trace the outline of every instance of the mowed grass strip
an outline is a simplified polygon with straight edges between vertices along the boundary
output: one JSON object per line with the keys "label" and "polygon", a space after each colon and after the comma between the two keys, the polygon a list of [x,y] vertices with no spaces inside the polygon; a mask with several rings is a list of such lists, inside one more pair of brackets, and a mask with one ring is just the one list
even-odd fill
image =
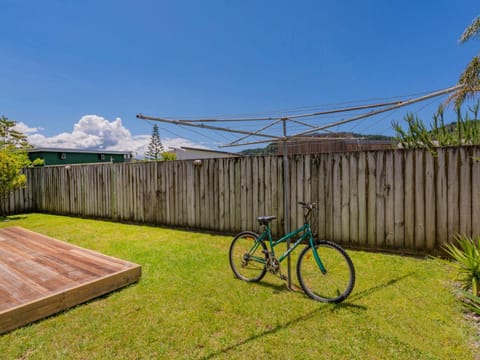
{"label": "mowed grass strip", "polygon": [[234,278],[228,264],[228,253],[231,237],[153,227],[39,214],[13,216],[6,222],[0,222],[0,227],[21,226],[84,247],[140,264],[143,272],[139,283],[33,324],[0,336],[0,358],[11,359],[155,359],[159,358],[202,359],[237,359],[270,358],[302,359],[311,358],[342,359],[473,359],[478,350],[474,345],[478,339],[473,326],[465,321],[461,307],[452,293],[453,272],[443,261],[432,259],[427,260],[381,254],[349,251],[356,268],[357,280],[353,293],[344,303],[336,305],[313,302],[301,292],[287,291],[285,282],[268,273],[260,283],[246,283]]}

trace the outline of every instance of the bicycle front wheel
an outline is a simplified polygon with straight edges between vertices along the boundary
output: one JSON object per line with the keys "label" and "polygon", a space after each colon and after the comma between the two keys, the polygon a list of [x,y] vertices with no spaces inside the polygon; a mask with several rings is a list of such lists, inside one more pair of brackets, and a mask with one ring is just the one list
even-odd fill
{"label": "bicycle front wheel", "polygon": [[256,282],[262,279],[266,272],[266,260],[267,256],[266,252],[267,248],[263,241],[257,241],[258,234],[249,231],[245,231],[236,235],[233,240],[230,247],[229,254],[230,265],[236,277],[242,280],[250,282]]}
{"label": "bicycle front wheel", "polygon": [[326,272],[322,273],[316,260],[311,246],[306,247],[300,255],[297,264],[297,276],[301,286],[307,295],[316,301],[338,303],[342,301],[348,297],[353,289],[355,281],[355,272],[353,264],[350,258],[343,248],[333,242],[325,241],[321,241],[314,246],[325,268]]}

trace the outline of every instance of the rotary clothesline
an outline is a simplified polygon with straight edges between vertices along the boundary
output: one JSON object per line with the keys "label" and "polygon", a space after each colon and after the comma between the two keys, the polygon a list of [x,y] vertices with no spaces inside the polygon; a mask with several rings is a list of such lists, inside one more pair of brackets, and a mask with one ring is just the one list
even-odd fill
{"label": "rotary clothesline", "polygon": [[[284,231],[286,235],[290,230],[290,199],[289,194],[290,190],[289,167],[288,151],[287,142],[293,139],[313,139],[307,135],[322,131],[329,131],[326,129],[367,118],[382,113],[395,110],[399,108],[423,101],[453,92],[461,88],[464,85],[457,85],[441,90],[432,92],[425,95],[401,101],[395,101],[358,106],[310,113],[286,116],[249,118],[225,119],[213,119],[179,120],[148,116],[139,113],[136,118],[190,127],[194,127],[243,135],[244,136],[220,147],[246,146],[245,145],[257,144],[275,141],[283,143],[284,201]],[[325,125],[317,126],[303,122],[297,119],[317,117],[330,114],[343,113],[369,109],[376,109],[369,112],[358,115]],[[205,123],[226,122],[258,122],[261,121],[270,121],[270,123],[254,131],[247,131],[238,129],[209,125]],[[310,128],[292,135],[287,135],[287,121]],[[291,264],[290,255],[288,255],[287,262],[287,270],[288,276],[287,287],[292,290],[291,279]],[[267,133],[268,130],[272,131],[274,126],[282,124],[283,135],[281,136]],[[262,140],[245,142],[241,142],[252,137],[260,137],[265,138]],[[290,238],[287,241],[287,251],[290,247]]]}
{"label": "rotary clothesline", "polygon": [[[311,134],[321,131],[328,131],[330,128],[367,118],[383,113],[394,110],[439,96],[454,92],[462,87],[462,85],[456,85],[451,87],[429,93],[425,95],[405,100],[387,102],[370,104],[310,113],[284,116],[266,117],[236,118],[237,119],[216,119],[212,118],[187,120],[185,119],[171,119],[144,115],[140,113],[136,118],[155,121],[182,126],[192,127],[243,135],[239,138],[229,143],[219,146],[222,147],[230,147],[264,143],[275,141],[280,142],[295,139],[311,139]],[[370,109],[375,109],[365,113],[324,125],[314,125],[298,120],[304,118],[310,118],[333,114],[344,113]],[[275,135],[266,131],[277,125],[287,121],[307,127],[309,129],[290,135],[284,131],[283,136]],[[237,128],[209,125],[210,123],[259,122],[265,121],[270,121],[270,123],[256,130],[252,131],[241,130]],[[242,142],[253,137],[259,137],[263,139],[261,140]]]}

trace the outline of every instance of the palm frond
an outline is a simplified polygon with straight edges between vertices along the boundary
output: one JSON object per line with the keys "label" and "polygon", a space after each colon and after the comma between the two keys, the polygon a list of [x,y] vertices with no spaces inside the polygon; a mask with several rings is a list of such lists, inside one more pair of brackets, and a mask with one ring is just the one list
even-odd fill
{"label": "palm frond", "polygon": [[480,16],[479,16],[473,20],[472,24],[467,27],[461,36],[460,41],[462,43],[464,43],[470,40],[475,37],[479,37],[480,35]]}
{"label": "palm frond", "polygon": [[[467,66],[461,75],[458,83],[464,86],[454,93],[447,99],[447,103],[454,102],[456,107],[459,108],[464,101],[468,99],[474,98],[476,93],[480,90],[480,60],[479,56],[475,56]],[[480,16],[477,16],[469,26],[464,31],[460,38],[460,43],[465,43],[472,39],[480,37]]]}
{"label": "palm frond", "polygon": [[460,84],[465,85],[454,94],[455,104],[457,108],[467,99],[474,98],[476,92],[480,91],[480,56],[475,56],[470,62],[465,69],[461,75],[459,81]]}

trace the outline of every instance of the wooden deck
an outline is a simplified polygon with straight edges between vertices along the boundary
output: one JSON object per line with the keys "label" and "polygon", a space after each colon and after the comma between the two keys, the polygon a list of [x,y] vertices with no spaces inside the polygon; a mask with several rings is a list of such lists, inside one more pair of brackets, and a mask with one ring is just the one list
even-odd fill
{"label": "wooden deck", "polygon": [[64,310],[132,283],[138,281],[141,275],[141,269],[139,265],[118,259],[76,246],[18,227],[0,228],[0,334]]}

